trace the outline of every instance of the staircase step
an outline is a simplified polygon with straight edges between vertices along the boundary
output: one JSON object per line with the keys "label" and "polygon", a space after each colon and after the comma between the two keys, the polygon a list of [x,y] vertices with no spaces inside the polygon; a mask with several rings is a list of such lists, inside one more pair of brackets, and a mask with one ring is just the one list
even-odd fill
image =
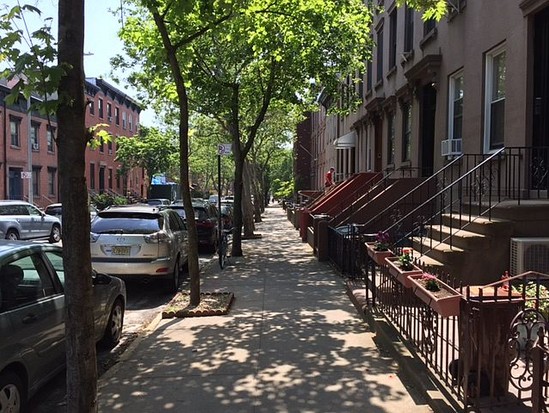
{"label": "staircase step", "polygon": [[451,226],[455,227],[467,225],[465,230],[481,234],[490,235],[497,235],[511,230],[513,226],[512,222],[507,220],[493,217],[489,219],[483,216],[471,216],[471,222],[467,223],[469,216],[465,214],[461,216],[461,223],[460,220],[460,214],[453,213],[451,214],[443,214],[443,223],[448,226],[452,222]]}
{"label": "staircase step", "polygon": [[[450,262],[454,260],[456,255],[462,255],[465,251],[465,250],[455,245],[451,246],[446,243],[440,243],[437,241],[427,238],[413,237],[412,239],[415,250],[416,249],[424,251],[424,254],[433,259],[445,265]],[[450,255],[454,256],[450,259]]]}
{"label": "staircase step", "polygon": [[452,237],[452,245],[466,250],[475,249],[481,249],[488,246],[489,238],[484,234],[470,231],[444,225],[434,225],[427,227],[429,231],[430,237],[438,242],[441,240],[447,241],[451,234]]}

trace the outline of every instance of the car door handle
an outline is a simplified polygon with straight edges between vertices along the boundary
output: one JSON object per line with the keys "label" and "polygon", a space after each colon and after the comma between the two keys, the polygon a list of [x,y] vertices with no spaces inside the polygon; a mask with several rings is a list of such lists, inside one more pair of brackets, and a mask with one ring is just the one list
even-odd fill
{"label": "car door handle", "polygon": [[22,319],[23,324],[30,324],[37,321],[38,319],[38,317],[34,314],[30,313],[32,314],[29,314]]}

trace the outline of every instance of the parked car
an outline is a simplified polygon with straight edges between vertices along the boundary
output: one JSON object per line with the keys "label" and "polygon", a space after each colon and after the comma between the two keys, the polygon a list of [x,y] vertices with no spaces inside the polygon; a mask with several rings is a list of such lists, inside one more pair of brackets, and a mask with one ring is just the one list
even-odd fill
{"label": "parked car", "polygon": [[[57,217],[62,223],[62,203],[55,203],[48,205],[44,210],[44,212],[48,215],[54,216]],[[90,204],[88,207],[90,215],[90,220],[94,220],[93,219],[97,214],[97,210],[94,206]]]}
{"label": "parked car", "polygon": [[[66,354],[65,343],[65,301],[64,290],[65,276],[62,257],[62,248],[56,245],[0,240],[0,338],[0,412],[25,411],[27,400],[43,385],[65,367]],[[114,347],[119,341],[122,333],[124,313],[126,304],[126,290],[124,282],[117,278],[94,272],[93,277],[93,299],[94,303],[95,337],[98,342],[107,347]]]}
{"label": "parked car", "polygon": [[[217,228],[218,226],[217,221],[218,219],[217,208],[213,205],[206,202],[192,202],[195,217],[195,221],[197,228],[199,246],[204,246],[213,252],[216,250],[217,242]],[[177,212],[182,219],[186,220],[184,208],[182,203],[169,205],[169,208]]]}
{"label": "parked car", "polygon": [[156,206],[164,206],[172,204],[170,203],[172,202],[168,199],[160,198],[150,198],[152,199],[147,199],[146,202],[147,205]]}
{"label": "parked car", "polygon": [[5,239],[18,240],[45,239],[52,243],[61,241],[61,222],[58,218],[46,214],[31,204],[23,201],[9,200],[0,201],[0,229]]}
{"label": "parked car", "polygon": [[173,210],[145,205],[114,207],[99,212],[91,224],[91,254],[93,266],[99,271],[122,277],[136,277],[167,280],[170,291],[177,291],[180,281],[180,272],[187,262],[188,257],[187,253],[188,241],[185,224],[178,214]]}

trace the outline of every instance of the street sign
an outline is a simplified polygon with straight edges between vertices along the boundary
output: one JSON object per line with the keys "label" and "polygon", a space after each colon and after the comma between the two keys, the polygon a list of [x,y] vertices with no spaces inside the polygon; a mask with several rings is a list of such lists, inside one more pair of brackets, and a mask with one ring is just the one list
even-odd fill
{"label": "street sign", "polygon": [[232,144],[219,144],[218,147],[218,155],[230,155],[232,152]]}
{"label": "street sign", "polygon": [[22,171],[21,174],[21,178],[24,179],[31,179],[32,177],[32,172]]}

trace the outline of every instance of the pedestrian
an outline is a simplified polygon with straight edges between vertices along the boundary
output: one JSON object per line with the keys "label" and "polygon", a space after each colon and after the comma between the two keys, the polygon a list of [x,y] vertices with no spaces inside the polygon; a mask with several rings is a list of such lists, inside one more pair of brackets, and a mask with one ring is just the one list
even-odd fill
{"label": "pedestrian", "polygon": [[333,186],[334,185],[333,176],[335,171],[335,167],[331,167],[325,176],[325,188],[327,188],[327,189]]}

